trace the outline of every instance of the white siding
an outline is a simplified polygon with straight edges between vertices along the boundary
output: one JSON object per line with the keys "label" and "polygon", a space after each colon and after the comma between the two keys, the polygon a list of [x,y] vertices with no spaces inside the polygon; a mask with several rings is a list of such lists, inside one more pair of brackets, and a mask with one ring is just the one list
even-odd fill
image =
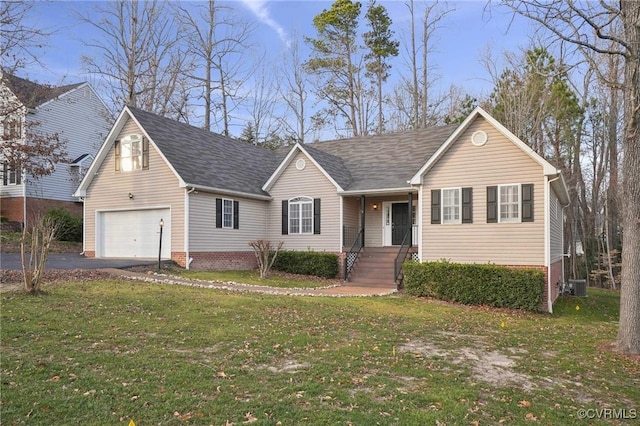
{"label": "white siding", "polygon": [[[482,118],[477,118],[423,178],[423,194],[422,260],[448,259],[457,262],[493,263],[511,265],[544,265],[545,242],[544,235],[544,179],[542,167],[507,139]],[[486,187],[496,184],[534,184],[534,221],[523,223],[486,223]],[[431,190],[453,187],[473,187],[473,224],[431,224]],[[482,148],[471,144],[471,135],[480,128],[488,134],[488,142]]]}
{"label": "white siding", "polygon": [[[96,243],[96,211],[131,210],[157,208],[171,208],[171,252],[184,252],[184,212],[185,189],[179,187],[178,179],[157,151],[154,146],[150,143],[149,164],[149,169],[130,172],[115,172],[115,162],[113,145],[110,149],[87,191],[85,199],[85,251],[95,251]],[[117,138],[134,133],[140,133],[139,127],[130,118]],[[133,199],[129,199],[128,193],[133,194]]]}
{"label": "white siding", "polygon": [[[102,103],[89,87],[80,87],[56,99],[51,101],[38,109],[35,114],[29,114],[27,119],[39,122],[37,131],[50,135],[58,132],[60,139],[67,142],[65,148],[71,161],[84,154],[90,154],[94,157],[109,131],[108,112]],[[79,201],[71,195],[77,190],[71,179],[70,166],[66,163],[58,163],[54,173],[28,185],[27,196],[67,201]]]}
{"label": "white siding", "polygon": [[[284,248],[292,250],[311,250],[337,252],[341,251],[340,230],[340,201],[335,187],[309,159],[301,153],[298,153],[271,188],[269,192],[273,198],[268,207],[268,238],[272,241],[284,241]],[[282,200],[288,200],[300,196],[321,199],[321,235],[312,234],[282,235]],[[306,167],[302,170],[297,170],[295,164],[298,159],[305,159]]]}
{"label": "white siding", "polygon": [[[189,195],[189,251],[193,252],[214,251],[252,251],[248,244],[249,240],[266,239],[266,221],[267,201],[256,200],[209,193],[194,192]],[[239,211],[239,229],[216,228],[216,198],[223,198],[238,201]]]}
{"label": "white siding", "polygon": [[550,193],[550,204],[549,208],[550,224],[550,249],[551,263],[557,262],[563,258],[563,209],[554,191],[551,188]]}

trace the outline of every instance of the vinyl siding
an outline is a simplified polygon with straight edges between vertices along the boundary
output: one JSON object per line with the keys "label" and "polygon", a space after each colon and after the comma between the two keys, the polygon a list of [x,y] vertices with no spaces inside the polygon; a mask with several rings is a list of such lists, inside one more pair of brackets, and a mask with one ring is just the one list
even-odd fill
{"label": "vinyl siding", "polygon": [[[108,120],[108,111],[90,88],[86,87],[79,87],[57,99],[53,100],[41,107],[33,114],[28,114],[27,119],[38,122],[37,131],[50,135],[58,132],[60,139],[67,142],[65,148],[71,161],[84,154],[95,156],[110,128]],[[71,179],[69,163],[58,163],[54,173],[29,183],[27,189],[27,196],[50,199],[69,201],[79,201],[71,195],[77,190]],[[84,164],[88,167],[88,162]]]}
{"label": "vinyl siding", "polygon": [[[249,240],[266,239],[266,218],[267,202],[243,198],[236,198],[225,195],[196,192],[189,194],[189,251],[195,252],[216,251],[250,251],[254,250],[248,245]],[[239,202],[239,229],[216,228],[216,198],[232,199]]]}
{"label": "vinyl siding", "polygon": [[[340,230],[340,203],[336,188],[304,154],[299,153],[289,164],[269,191],[274,200],[269,203],[268,212],[268,238],[272,241],[284,241],[284,249],[293,250],[308,250],[337,252],[341,251]],[[321,234],[281,235],[282,225],[281,207],[282,200],[288,200],[300,196],[321,199]],[[306,167],[302,170],[297,170],[295,164],[298,159],[305,159]]]}
{"label": "vinyl siding", "polygon": [[[511,265],[544,265],[544,179],[542,167],[479,116],[423,178],[423,195],[422,260],[448,259],[455,262],[493,263]],[[521,184],[534,183],[534,222],[516,223],[486,223],[486,186],[517,183]],[[430,224],[431,190],[454,187],[473,187],[473,224]],[[471,136],[476,130],[484,130],[488,136],[488,142],[482,147],[473,146]]]}
{"label": "vinyl siding", "polygon": [[[184,198],[185,189],[179,187],[178,179],[150,142],[149,169],[130,172],[115,172],[114,164],[115,160],[113,146],[109,151],[87,191],[85,202],[85,250],[90,251],[96,250],[96,211],[115,210],[131,210],[155,207],[171,207],[171,252],[184,252]],[[130,118],[123,128],[118,138],[134,133],[141,133],[136,124]],[[128,196],[129,192],[135,196],[131,201]]]}
{"label": "vinyl siding", "polygon": [[556,195],[552,189],[550,192],[550,209],[549,213],[550,221],[550,249],[551,263],[553,263],[563,259],[563,209]]}
{"label": "vinyl siding", "polygon": [[[343,202],[343,223],[344,227],[352,229],[353,232],[355,232],[354,239],[360,229],[360,199],[356,197],[344,197]],[[348,239],[344,240],[344,245],[349,247],[355,242]]]}

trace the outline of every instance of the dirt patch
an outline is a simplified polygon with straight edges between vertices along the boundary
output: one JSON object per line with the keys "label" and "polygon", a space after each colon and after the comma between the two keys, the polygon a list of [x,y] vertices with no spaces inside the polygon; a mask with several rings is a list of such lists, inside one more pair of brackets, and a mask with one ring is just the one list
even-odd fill
{"label": "dirt patch", "polygon": [[297,373],[303,370],[307,369],[311,366],[309,363],[305,362],[300,363],[294,360],[288,359],[290,360],[284,360],[281,364],[273,366],[262,365],[257,367],[257,369],[265,369],[273,373]]}
{"label": "dirt patch", "polygon": [[[531,376],[516,371],[516,363],[517,355],[502,353],[498,351],[488,349],[481,336],[476,336],[476,340],[472,340],[470,345],[447,349],[439,347],[430,341],[420,340],[410,341],[398,347],[398,351],[419,354],[426,358],[438,357],[446,360],[455,365],[471,367],[472,379],[486,382],[499,387],[517,386],[527,391],[543,387],[550,387],[549,383],[536,382]],[[473,336],[464,335],[465,340],[473,339]],[[522,354],[522,349],[517,352]]]}
{"label": "dirt patch", "polygon": [[[85,281],[106,279],[112,276],[105,272],[94,270],[83,270],[78,269],[74,270],[45,270],[43,277],[44,288],[46,291],[46,286],[62,282],[77,281]],[[22,278],[23,276],[22,271],[2,270],[0,274],[0,291],[15,291],[24,289]]]}

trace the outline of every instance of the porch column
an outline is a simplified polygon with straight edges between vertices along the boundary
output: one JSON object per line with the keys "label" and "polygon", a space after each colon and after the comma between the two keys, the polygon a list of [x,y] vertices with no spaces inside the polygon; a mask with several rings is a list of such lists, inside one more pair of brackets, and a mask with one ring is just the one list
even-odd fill
{"label": "porch column", "polygon": [[413,194],[409,191],[408,198],[408,221],[410,229],[409,236],[409,242],[408,240],[409,247],[412,247],[413,228],[412,219],[412,210]]}
{"label": "porch column", "polygon": [[366,210],[365,195],[361,195],[360,202],[360,210],[361,216],[360,220],[362,233],[362,237],[361,246],[364,247],[365,235],[365,214]]}

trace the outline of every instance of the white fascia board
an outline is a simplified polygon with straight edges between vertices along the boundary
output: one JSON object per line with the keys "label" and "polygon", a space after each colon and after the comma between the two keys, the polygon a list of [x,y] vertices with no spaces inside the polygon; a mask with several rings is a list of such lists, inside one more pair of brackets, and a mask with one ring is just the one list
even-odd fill
{"label": "white fascia board", "polygon": [[78,86],[63,93],[53,98],[48,100],[42,104],[39,105],[34,108],[34,110],[38,110],[55,101],[61,99],[74,92],[89,85],[89,83],[88,82],[84,82]]}
{"label": "white fascia board", "polygon": [[562,173],[558,172],[555,179],[550,179],[550,184],[563,207],[569,206],[570,202],[570,198],[567,186]]}
{"label": "white fascia board", "polygon": [[290,150],[286,157],[282,161],[263,186],[261,190],[268,191],[283,172],[286,167],[291,161],[293,157],[295,152],[299,148],[299,143],[296,143]]}
{"label": "white fascia board", "polygon": [[343,195],[356,195],[379,194],[396,193],[400,192],[404,193],[411,192],[418,192],[418,188],[411,186],[412,187],[390,188],[379,189],[357,190],[346,190],[348,191],[340,190],[339,189],[338,194]]}
{"label": "white fascia board", "polygon": [[127,117],[132,116],[126,106],[119,115],[95,157],[95,158],[85,176],[73,196],[78,197],[82,197],[86,196],[86,191],[96,174],[100,166],[103,162],[108,152],[116,137],[124,126]]}
{"label": "white fascia board", "polygon": [[111,147],[123,128],[128,118],[132,119],[140,130],[177,178],[179,182],[179,187],[186,187],[186,184],[152,139],[126,105],[121,112],[115,123],[97,154],[95,161],[93,161],[87,174],[74,194],[75,197],[82,197],[86,196],[86,191],[101,164],[103,163]]}
{"label": "white fascia board", "polygon": [[191,188],[197,191],[201,191],[206,192],[239,197],[254,199],[258,200],[269,201],[274,198],[270,196],[248,193],[237,191],[223,189],[188,183],[183,183],[181,180],[180,187]]}
{"label": "white fascia board", "polygon": [[262,189],[267,192],[273,185],[293,159],[296,151],[299,151],[307,157],[336,188],[338,192],[344,191],[341,187],[326,171],[300,143],[296,143],[292,149],[289,152],[285,158],[263,186]]}
{"label": "white fascia board", "polygon": [[429,159],[425,164],[413,177],[410,182],[413,184],[420,184],[422,176],[434,165],[460,135],[464,131],[465,131],[476,117],[481,116],[508,139],[540,165],[543,167],[543,172],[545,176],[554,176],[560,173],[558,169],[552,165],[538,154],[529,146],[521,140],[494,118],[480,107],[476,107],[469,115],[441,146]]}

